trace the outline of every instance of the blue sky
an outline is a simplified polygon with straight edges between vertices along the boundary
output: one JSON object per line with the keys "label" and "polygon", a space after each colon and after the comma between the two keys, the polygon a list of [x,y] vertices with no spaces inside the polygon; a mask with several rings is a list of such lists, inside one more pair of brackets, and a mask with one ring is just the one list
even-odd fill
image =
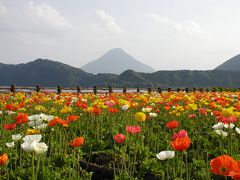
{"label": "blue sky", "polygon": [[0,0],[0,62],[16,64],[28,62],[37,58],[46,58],[66,63],[76,67],[80,67],[85,64],[99,57],[112,48],[120,47],[138,60],[153,67],[155,70],[176,70],[189,69],[206,70],[214,68],[228,59],[240,53],[240,13],[239,9],[240,5],[240,0],[123,0],[119,1],[109,0],[38,0],[33,1],[27,0]]}

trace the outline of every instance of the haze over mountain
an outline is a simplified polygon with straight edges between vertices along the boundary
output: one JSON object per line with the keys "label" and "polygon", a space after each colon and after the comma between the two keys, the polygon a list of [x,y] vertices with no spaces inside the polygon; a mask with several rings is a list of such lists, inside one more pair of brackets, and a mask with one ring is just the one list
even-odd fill
{"label": "haze over mountain", "polygon": [[222,64],[216,67],[215,70],[219,70],[232,71],[240,71],[240,54],[239,54],[235,56],[226,61]]}
{"label": "haze over mountain", "polygon": [[151,73],[155,71],[153,68],[138,61],[128,54],[123,50],[120,48],[116,48],[109,50],[109,51],[99,58],[81,67],[81,69],[87,72],[96,74],[99,73],[108,73],[119,74],[125,71],[130,69],[138,72],[142,72]]}

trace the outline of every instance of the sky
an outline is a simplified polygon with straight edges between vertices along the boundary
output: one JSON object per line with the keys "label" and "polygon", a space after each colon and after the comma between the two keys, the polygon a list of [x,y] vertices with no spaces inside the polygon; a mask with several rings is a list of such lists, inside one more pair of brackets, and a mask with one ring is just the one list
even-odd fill
{"label": "sky", "polygon": [[26,63],[39,58],[45,58],[65,63],[75,67],[80,67],[87,63],[96,59],[112,48],[121,48],[126,52],[141,62],[151,66],[156,70],[181,70],[185,69],[194,70],[210,70],[223,63],[223,62],[240,53],[240,13],[239,9],[240,5],[240,0],[118,0],[17,0],[0,0],[0,62],[10,64]]}

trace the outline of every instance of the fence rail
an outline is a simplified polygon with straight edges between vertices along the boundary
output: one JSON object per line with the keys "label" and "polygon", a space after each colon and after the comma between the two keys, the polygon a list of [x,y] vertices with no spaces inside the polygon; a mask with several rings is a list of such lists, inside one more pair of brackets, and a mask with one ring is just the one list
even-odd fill
{"label": "fence rail", "polygon": [[218,91],[222,92],[223,91],[239,91],[240,89],[222,88],[221,87],[201,88],[195,89],[197,88],[179,88],[175,89],[169,88],[164,89],[159,87],[157,88],[142,88],[138,87],[134,88],[120,87],[121,88],[111,87],[107,87],[99,88],[96,86],[94,86],[90,88],[83,88],[79,86],[73,87],[64,87],[60,86],[52,87],[43,87],[38,85],[34,87],[35,86],[19,86],[12,85],[8,86],[0,86],[0,93],[13,92],[11,93],[20,92],[34,92],[32,91],[39,92],[58,92],[56,93],[60,94],[63,92],[67,92],[86,93],[95,93],[93,94],[102,93],[115,93],[120,92],[124,93],[131,92],[139,92],[137,93],[144,92],[149,92],[147,93],[156,92],[160,93],[163,91],[169,91],[167,92],[175,91],[179,92],[181,91],[190,92],[201,91],[199,92],[206,91],[211,91],[213,92]]}

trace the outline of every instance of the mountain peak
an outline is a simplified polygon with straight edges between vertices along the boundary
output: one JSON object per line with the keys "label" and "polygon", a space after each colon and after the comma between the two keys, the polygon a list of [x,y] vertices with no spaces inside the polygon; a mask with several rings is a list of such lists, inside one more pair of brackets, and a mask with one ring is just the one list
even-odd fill
{"label": "mountain peak", "polygon": [[152,72],[156,71],[153,68],[138,61],[134,58],[128,54],[121,48],[113,48],[96,60],[89,63],[81,67],[84,71],[93,73],[95,74],[100,73],[104,73],[119,74],[126,70],[131,69],[137,72]]}
{"label": "mountain peak", "polygon": [[231,58],[215,68],[215,70],[219,70],[232,71],[240,71],[240,54],[237,55]]}

